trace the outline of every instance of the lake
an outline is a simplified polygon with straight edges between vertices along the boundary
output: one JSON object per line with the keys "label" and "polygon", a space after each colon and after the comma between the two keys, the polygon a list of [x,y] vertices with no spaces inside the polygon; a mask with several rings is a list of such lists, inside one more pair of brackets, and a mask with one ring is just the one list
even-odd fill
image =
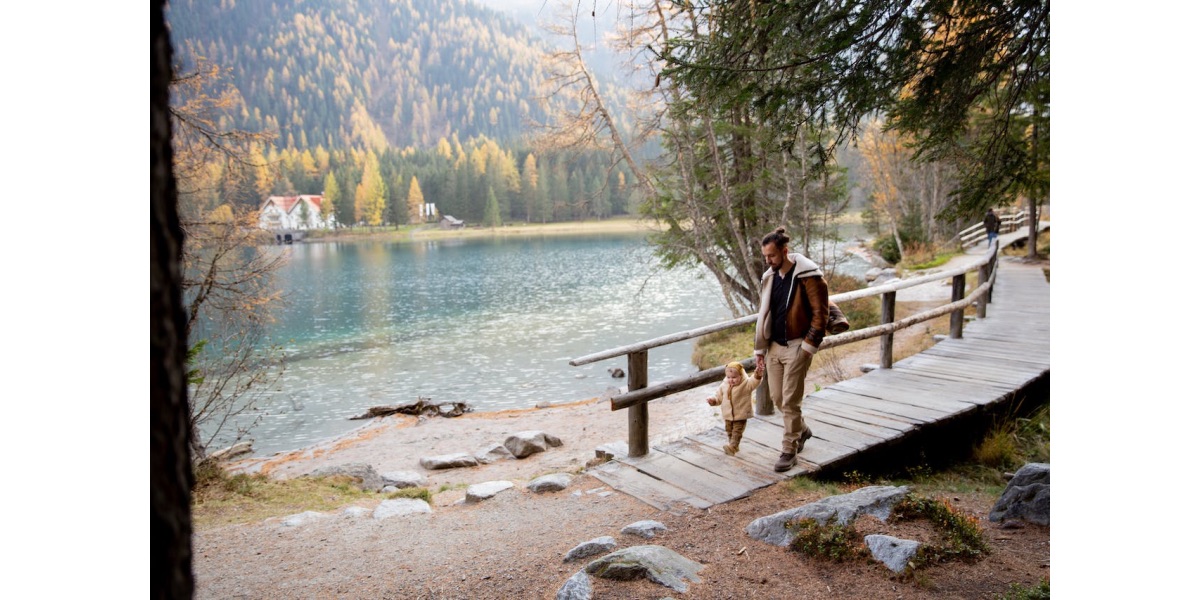
{"label": "lake", "polygon": [[[347,420],[370,406],[411,401],[422,395],[436,402],[461,401],[482,412],[533,406],[541,402],[561,403],[592,398],[626,382],[609,376],[608,367],[627,368],[624,357],[580,367],[570,367],[570,358],[731,318],[714,278],[705,271],[661,270],[642,234],[592,236],[479,238],[414,242],[305,243],[280,248],[290,257],[277,276],[286,298],[275,311],[270,337],[284,348],[287,358],[284,374],[252,436],[256,456],[303,447],[360,426],[364,422]],[[655,382],[697,371],[690,361],[693,344],[685,342],[649,351],[649,378]]]}

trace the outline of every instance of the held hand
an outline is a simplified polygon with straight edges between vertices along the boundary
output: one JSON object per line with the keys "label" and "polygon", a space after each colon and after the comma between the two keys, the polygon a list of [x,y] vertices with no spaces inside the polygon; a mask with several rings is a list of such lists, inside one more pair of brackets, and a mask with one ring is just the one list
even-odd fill
{"label": "held hand", "polygon": [[757,373],[765,369],[765,361],[764,356],[760,354],[755,354],[756,373]]}

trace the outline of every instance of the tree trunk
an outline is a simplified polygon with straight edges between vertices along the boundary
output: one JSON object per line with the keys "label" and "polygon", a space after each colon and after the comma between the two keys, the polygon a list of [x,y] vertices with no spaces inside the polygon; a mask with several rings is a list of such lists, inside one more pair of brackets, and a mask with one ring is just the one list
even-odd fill
{"label": "tree trunk", "polygon": [[177,210],[177,193],[172,168],[171,125],[168,113],[172,50],[163,12],[164,0],[151,0],[150,61],[151,65],[150,122],[150,413],[151,598],[191,598],[195,589],[191,566],[191,535],[190,492],[193,481],[189,451],[189,414],[185,376],[186,338],[181,289],[181,261],[183,234]]}

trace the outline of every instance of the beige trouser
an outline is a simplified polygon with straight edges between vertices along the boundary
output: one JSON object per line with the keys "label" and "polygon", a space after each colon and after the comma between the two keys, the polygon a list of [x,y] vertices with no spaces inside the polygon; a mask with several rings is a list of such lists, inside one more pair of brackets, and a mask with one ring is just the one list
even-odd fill
{"label": "beige trouser", "polygon": [[736,451],[740,448],[740,443],[748,420],[742,419],[740,420],[726,420],[725,425],[730,447]]}
{"label": "beige trouser", "polygon": [[782,444],[782,453],[795,453],[797,444],[801,435],[807,428],[802,415],[801,404],[805,388],[805,379],[813,356],[801,350],[801,340],[794,340],[784,347],[772,341],[767,351],[765,359],[769,392],[773,405],[781,412],[784,428]]}

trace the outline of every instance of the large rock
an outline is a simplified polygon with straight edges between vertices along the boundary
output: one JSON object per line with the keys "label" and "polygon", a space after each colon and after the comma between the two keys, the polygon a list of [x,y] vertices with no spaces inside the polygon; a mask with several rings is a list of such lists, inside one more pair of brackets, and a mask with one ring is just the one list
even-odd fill
{"label": "large rock", "polygon": [[522,431],[509,436],[503,444],[516,458],[525,458],[535,453],[546,451],[548,447],[558,447],[562,445],[562,441],[558,437],[539,431]]}
{"label": "large rock", "polygon": [[891,536],[875,534],[865,536],[864,540],[875,559],[883,563],[894,572],[899,573],[905,570],[910,560],[918,551],[921,545],[918,541],[900,539]]}
{"label": "large rock", "polygon": [[476,466],[479,464],[476,458],[466,453],[451,454],[428,457],[424,457],[420,459],[421,466],[430,470],[438,470]]}
{"label": "large rock", "polygon": [[315,521],[324,519],[330,516],[323,513],[314,511],[304,511],[306,512],[291,515],[285,518],[282,523],[284,526],[293,527],[303,525]]}
{"label": "large rock", "polygon": [[514,484],[509,481],[491,481],[472,485],[467,488],[465,503],[476,503],[491,498],[504,491],[513,488]]}
{"label": "large rock", "polygon": [[847,525],[863,514],[871,515],[884,522],[890,515],[892,507],[908,493],[908,486],[869,486],[847,494],[828,497],[812,503],[756,519],[747,526],[746,531],[752,538],[779,546],[788,546],[797,534],[785,527],[788,522],[811,518],[821,524],[826,524],[834,518],[841,525]]}
{"label": "large rock", "polygon": [[409,471],[392,471],[379,474],[385,485],[393,486],[400,489],[424,486],[426,481],[424,476],[418,473]]}
{"label": "large rock", "polygon": [[688,581],[697,582],[701,581],[697,574],[703,566],[665,547],[654,545],[646,545],[626,548],[609,554],[588,564],[584,571],[594,576],[619,580],[630,580],[641,577],[679,592],[686,592],[688,588]]}
{"label": "large rock", "polygon": [[572,478],[570,474],[564,473],[553,473],[536,478],[527,485],[527,489],[536,493],[560,491],[569,486]]}
{"label": "large rock", "polygon": [[1050,465],[1046,463],[1030,463],[1023,466],[1010,481],[989,515],[989,519],[995,522],[1014,519],[1042,525],[1050,525]]}
{"label": "large rock", "polygon": [[898,278],[897,271],[893,268],[884,268],[886,269],[881,269],[874,280],[869,281],[868,287],[873,287],[887,283]]}
{"label": "large rock", "polygon": [[611,551],[616,548],[616,542],[614,538],[610,536],[603,536],[579,544],[564,556],[564,562],[580,559]]}
{"label": "large rock", "polygon": [[593,590],[591,579],[584,570],[580,570],[567,580],[564,584],[558,591],[554,600],[591,600],[593,596]]}
{"label": "large rock", "polygon": [[342,511],[342,516],[349,518],[360,518],[372,514],[372,510],[365,507],[357,506],[350,506]]}
{"label": "large rock", "polygon": [[366,491],[377,492],[387,484],[371,465],[364,463],[348,463],[339,465],[319,468],[309,473],[310,477],[350,476],[356,480],[356,485]]}
{"label": "large rock", "polygon": [[496,461],[506,459],[510,459],[514,458],[513,454],[502,444],[496,444],[479,449],[474,456],[480,464],[489,464]]}
{"label": "large rock", "polygon": [[394,517],[430,513],[433,511],[425,500],[400,498],[401,499],[391,499],[382,501],[376,508],[372,515],[374,519],[379,520]]}
{"label": "large rock", "polygon": [[620,533],[636,535],[648,539],[653,537],[657,531],[664,531],[667,529],[664,524],[653,520],[643,520],[625,526]]}

